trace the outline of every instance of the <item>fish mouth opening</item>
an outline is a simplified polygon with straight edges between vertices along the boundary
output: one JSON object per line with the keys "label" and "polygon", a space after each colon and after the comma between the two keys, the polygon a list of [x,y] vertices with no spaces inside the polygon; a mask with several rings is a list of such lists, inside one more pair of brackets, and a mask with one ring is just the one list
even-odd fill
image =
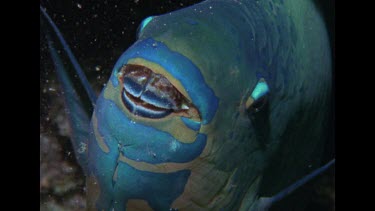
{"label": "fish mouth opening", "polygon": [[158,119],[173,115],[181,116],[193,119],[196,121],[202,121],[198,110],[194,104],[185,96],[164,76],[162,74],[156,73],[149,68],[141,65],[133,64],[126,64],[119,70],[118,79],[122,85],[121,96],[122,101],[126,108],[134,115],[147,118]]}

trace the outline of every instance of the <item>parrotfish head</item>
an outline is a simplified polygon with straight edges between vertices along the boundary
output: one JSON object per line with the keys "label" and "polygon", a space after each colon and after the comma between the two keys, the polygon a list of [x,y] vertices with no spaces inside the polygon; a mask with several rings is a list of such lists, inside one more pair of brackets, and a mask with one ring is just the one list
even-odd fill
{"label": "parrotfish head", "polygon": [[197,210],[202,206],[213,211],[223,207],[240,208],[242,198],[251,204],[255,198],[261,183],[273,179],[263,180],[263,174],[280,146],[289,153],[288,143],[298,147],[292,152],[300,157],[313,157],[308,154],[301,156],[295,151],[303,148],[305,152],[315,152],[308,143],[312,143],[316,138],[312,136],[300,141],[306,131],[302,128],[312,128],[312,134],[319,134],[324,129],[315,123],[322,121],[324,113],[315,116],[315,107],[311,106],[310,101],[315,98],[315,89],[310,79],[295,69],[299,61],[294,56],[279,54],[275,57],[272,48],[263,46],[267,44],[279,44],[285,52],[289,52],[289,36],[285,36],[279,43],[274,39],[265,40],[261,29],[255,43],[251,27],[242,27],[241,16],[236,16],[240,21],[230,21],[234,17],[223,18],[227,14],[224,8],[217,7],[216,12],[225,15],[207,16],[190,8],[176,13],[145,19],[139,30],[138,41],[123,53],[115,65],[109,80],[99,97],[93,115],[91,125],[91,134],[88,152],[91,175],[89,179],[97,182],[99,190],[96,208],[107,210],[120,204],[129,208],[137,200],[141,200],[143,205],[154,210],[166,210],[183,207],[189,210]]}
{"label": "parrotfish head", "polygon": [[[182,31],[197,30],[206,30],[204,25],[182,19],[185,25],[171,37],[161,31],[162,36],[143,36],[132,46],[123,53],[115,65],[109,80],[98,99],[92,120],[92,134],[89,149],[90,168],[93,176],[100,186],[100,201],[105,201],[110,204],[100,206],[105,209],[112,206],[113,200],[117,203],[130,205],[132,200],[139,199],[147,202],[148,206],[155,210],[166,210],[172,207],[184,207],[190,201],[195,201],[208,206],[221,206],[228,203],[235,195],[234,189],[241,194],[254,182],[254,177],[263,166],[262,162],[263,155],[259,148],[258,142],[254,141],[254,129],[240,120],[239,115],[242,105],[246,111],[252,103],[254,108],[262,106],[269,89],[264,79],[257,78],[254,69],[243,71],[248,61],[239,57],[236,48],[225,48],[229,46],[239,46],[218,38],[210,41],[203,47],[198,43],[206,41],[198,38],[199,42],[195,43],[186,40]],[[202,47],[206,51],[203,55],[209,57],[217,56],[226,60],[211,59],[209,65],[203,56],[198,60],[189,56],[202,54]],[[179,51],[179,46],[188,43],[189,47]],[[218,53],[218,43],[224,43]],[[247,176],[252,170],[251,179]],[[261,131],[268,132],[262,128],[257,128]],[[235,184],[243,183],[235,188]],[[104,195],[115,199],[107,199]],[[170,40],[169,44],[163,40]],[[229,203],[238,203],[233,200]],[[239,63],[241,59],[245,64]],[[245,120],[250,121],[246,115]]]}
{"label": "parrotfish head", "polygon": [[[199,69],[186,57],[169,49],[162,43],[149,38],[137,42],[122,55],[116,64],[109,80],[98,99],[92,120],[92,144],[89,150],[90,164],[94,177],[98,181],[101,190],[117,196],[122,195],[121,200],[129,200],[139,198],[148,202],[155,210],[159,202],[152,203],[153,194],[162,195],[160,201],[169,206],[183,191],[191,172],[191,166],[202,157],[207,145],[207,133],[203,130],[214,118],[219,102],[213,91],[206,83]],[[126,182],[135,181],[131,185]]]}

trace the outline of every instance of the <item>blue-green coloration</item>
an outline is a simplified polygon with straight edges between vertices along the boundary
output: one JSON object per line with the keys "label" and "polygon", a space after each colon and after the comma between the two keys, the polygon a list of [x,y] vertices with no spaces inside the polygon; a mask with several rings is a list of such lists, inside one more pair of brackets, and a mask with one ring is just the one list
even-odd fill
{"label": "blue-green coloration", "polygon": [[147,26],[148,23],[152,21],[153,17],[154,16],[149,16],[151,17],[148,17],[142,21],[139,27],[140,27],[137,34],[142,33],[143,29]]}
{"label": "blue-green coloration", "polygon": [[253,91],[251,95],[251,96],[254,100],[258,100],[259,99],[269,92],[269,88],[266,82],[264,81],[259,81]]}
{"label": "blue-green coloration", "polygon": [[202,125],[198,122],[185,117],[181,117],[181,120],[191,129],[195,131],[199,131],[199,130],[201,126]]}
{"label": "blue-green coloration", "polygon": [[[265,205],[261,194],[273,195],[309,172],[308,166],[318,167],[328,131],[331,88],[331,59],[325,27],[315,7],[310,1],[280,0],[254,1],[207,0],[199,4],[164,15],[145,19],[141,24],[137,40],[117,61],[107,85],[96,100],[89,128],[87,117],[81,115],[79,102],[67,103],[67,107],[72,110],[70,115],[76,117],[73,123],[73,141],[77,156],[87,175],[88,210],[171,210],[257,210]],[[255,112],[251,112],[251,105],[246,105],[246,109],[242,109],[249,96],[256,101],[269,94],[266,103]],[[64,68],[58,65],[58,58],[51,39],[47,37],[58,74],[63,76]],[[81,150],[76,143],[83,143],[88,149]],[[60,78],[63,85],[68,83],[68,78]],[[65,98],[69,99],[72,95],[65,93]],[[75,138],[74,134],[85,134]]]}

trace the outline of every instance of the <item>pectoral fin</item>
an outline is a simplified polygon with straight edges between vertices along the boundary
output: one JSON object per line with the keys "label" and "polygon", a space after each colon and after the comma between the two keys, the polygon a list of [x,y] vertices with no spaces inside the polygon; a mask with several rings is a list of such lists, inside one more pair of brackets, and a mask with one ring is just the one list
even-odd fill
{"label": "pectoral fin", "polygon": [[311,173],[302,178],[283,190],[271,197],[260,197],[259,200],[256,205],[254,211],[267,211],[274,203],[279,201],[300,187],[320,174],[324,172],[335,163],[335,159],[334,159],[329,162],[323,166],[317,169]]}
{"label": "pectoral fin", "polygon": [[[65,104],[65,110],[68,117],[70,127],[71,131],[71,136],[70,136],[77,160],[80,165],[83,169],[86,174],[87,170],[87,145],[89,134],[89,124],[90,120],[88,115],[75,88],[74,87],[72,82],[67,73],[63,63],[60,56],[55,48],[54,43],[48,30],[44,30],[44,34],[46,38],[53,63],[54,64],[58,80],[61,86],[63,99]],[[50,24],[54,24],[45,11],[40,7],[40,11]],[[88,89],[92,91],[90,86]],[[66,48],[65,44],[62,45]]]}

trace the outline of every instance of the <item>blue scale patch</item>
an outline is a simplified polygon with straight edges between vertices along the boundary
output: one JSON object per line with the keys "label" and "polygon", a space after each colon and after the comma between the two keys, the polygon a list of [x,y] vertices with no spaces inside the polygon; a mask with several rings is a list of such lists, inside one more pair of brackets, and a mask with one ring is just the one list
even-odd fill
{"label": "blue scale patch", "polygon": [[187,127],[195,131],[199,131],[200,127],[201,127],[201,123],[185,117],[181,117],[181,119]]}
{"label": "blue scale patch", "polygon": [[124,53],[121,56],[115,65],[111,80],[114,86],[118,86],[118,81],[116,76],[121,67],[127,63],[129,59],[136,58],[141,58],[158,64],[164,68],[174,77],[179,80],[191,98],[194,105],[196,105],[201,114],[203,124],[208,124],[214,116],[217,110],[219,100],[215,95],[213,91],[206,83],[199,69],[186,57],[176,52],[172,51],[165,45],[161,42],[156,41],[152,38],[148,38],[137,42]]}
{"label": "blue scale patch", "polygon": [[169,210],[173,201],[177,199],[183,192],[188,179],[191,173],[190,170],[183,170],[171,173],[156,173],[138,170],[125,163],[119,163],[118,169],[117,180],[114,187],[114,192],[116,193],[115,198],[119,205],[118,210],[124,210],[119,206],[124,206],[128,199],[142,199],[148,202],[152,209],[157,210]]}

